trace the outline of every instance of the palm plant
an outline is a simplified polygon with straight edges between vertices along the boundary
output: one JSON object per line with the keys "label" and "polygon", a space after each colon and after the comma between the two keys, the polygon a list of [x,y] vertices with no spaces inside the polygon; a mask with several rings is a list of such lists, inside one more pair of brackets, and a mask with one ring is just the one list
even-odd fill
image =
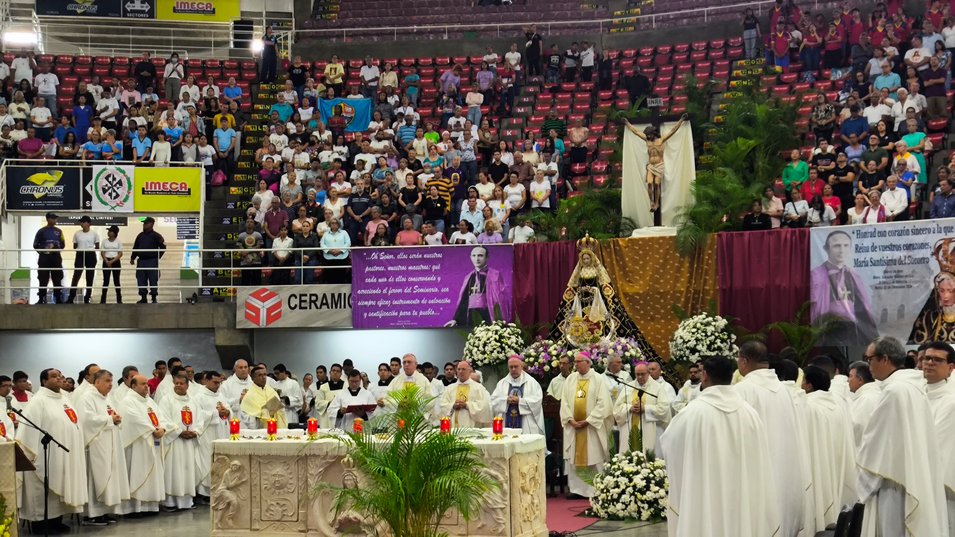
{"label": "palm plant", "polygon": [[338,514],[348,509],[360,513],[374,525],[385,524],[393,537],[442,537],[447,534],[439,531],[439,524],[449,511],[456,510],[464,520],[472,520],[479,512],[483,498],[501,485],[482,472],[485,467],[475,446],[456,430],[446,435],[433,428],[429,420],[428,406],[432,401],[416,386],[407,386],[403,389],[389,394],[389,405],[395,412],[374,417],[361,433],[350,433],[345,437],[336,437],[349,447],[349,457],[365,481],[358,487],[334,487],[324,484],[322,489],[331,489],[335,495],[334,508]]}
{"label": "palm plant", "polygon": [[783,321],[771,323],[764,327],[760,332],[768,336],[773,331],[779,332],[788,346],[795,350],[800,360],[800,366],[804,365],[805,361],[821,339],[846,321],[836,315],[827,315],[813,323],[807,316],[812,302],[804,302],[794,315],[792,321]]}
{"label": "palm plant", "polygon": [[621,200],[621,191],[617,189],[594,189],[586,191],[580,195],[561,200],[556,211],[543,211],[530,214],[529,219],[534,225],[536,238],[547,241],[568,240],[577,240],[589,231],[592,237],[599,239],[615,238],[629,236],[637,226],[633,220],[622,215]]}

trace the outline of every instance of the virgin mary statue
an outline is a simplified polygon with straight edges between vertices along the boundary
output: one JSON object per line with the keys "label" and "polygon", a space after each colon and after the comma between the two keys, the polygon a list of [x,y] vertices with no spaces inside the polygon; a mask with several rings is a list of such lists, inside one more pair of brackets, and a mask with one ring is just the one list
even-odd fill
{"label": "virgin mary statue", "polygon": [[588,235],[577,242],[578,261],[565,289],[555,323],[549,337],[554,342],[566,342],[578,348],[588,347],[602,340],[612,340],[618,337],[631,338],[636,342],[647,360],[661,361],[658,355],[626,312],[605,268],[594,252],[597,241]]}

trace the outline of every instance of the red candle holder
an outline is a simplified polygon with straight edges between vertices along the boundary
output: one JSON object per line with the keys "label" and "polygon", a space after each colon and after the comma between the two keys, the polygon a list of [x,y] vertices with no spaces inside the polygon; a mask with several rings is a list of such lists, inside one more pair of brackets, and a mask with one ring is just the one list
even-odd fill
{"label": "red candle holder", "polygon": [[397,428],[400,429],[404,429],[405,427],[405,420],[403,419],[398,419],[397,422]]}
{"label": "red candle holder", "polygon": [[492,425],[493,439],[498,440],[503,439],[504,425],[504,421],[502,417],[497,416],[492,419]]}
{"label": "red candle holder", "polygon": [[358,434],[362,434],[363,432],[363,419],[359,418],[354,419],[353,428],[353,433]]}
{"label": "red candle holder", "polygon": [[314,440],[317,438],[318,426],[318,420],[314,418],[309,418],[307,422],[307,435],[310,440]]}
{"label": "red candle holder", "polygon": [[451,428],[451,421],[449,417],[443,417],[440,421],[440,433],[445,435],[450,434]]}
{"label": "red candle holder", "polygon": [[274,419],[269,419],[267,422],[267,430],[268,440],[272,441],[276,440],[277,434],[277,421]]}
{"label": "red candle holder", "polygon": [[240,432],[240,421],[237,419],[232,419],[229,424],[230,432],[230,440],[234,441],[238,440]]}

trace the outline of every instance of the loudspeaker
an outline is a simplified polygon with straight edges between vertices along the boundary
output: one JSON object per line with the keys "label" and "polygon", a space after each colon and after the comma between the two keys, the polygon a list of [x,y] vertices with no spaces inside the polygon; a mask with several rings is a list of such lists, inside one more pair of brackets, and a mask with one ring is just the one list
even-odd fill
{"label": "loudspeaker", "polygon": [[233,48],[240,49],[246,49],[250,48],[253,34],[253,21],[246,19],[242,19],[233,21]]}

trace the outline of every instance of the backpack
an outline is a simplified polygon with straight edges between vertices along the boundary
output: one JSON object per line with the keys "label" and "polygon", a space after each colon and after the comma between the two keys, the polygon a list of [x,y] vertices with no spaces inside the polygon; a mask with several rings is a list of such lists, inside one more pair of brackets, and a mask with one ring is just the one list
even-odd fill
{"label": "backpack", "polygon": [[225,173],[221,170],[217,170],[212,174],[210,183],[212,187],[221,186],[225,184],[227,179]]}

